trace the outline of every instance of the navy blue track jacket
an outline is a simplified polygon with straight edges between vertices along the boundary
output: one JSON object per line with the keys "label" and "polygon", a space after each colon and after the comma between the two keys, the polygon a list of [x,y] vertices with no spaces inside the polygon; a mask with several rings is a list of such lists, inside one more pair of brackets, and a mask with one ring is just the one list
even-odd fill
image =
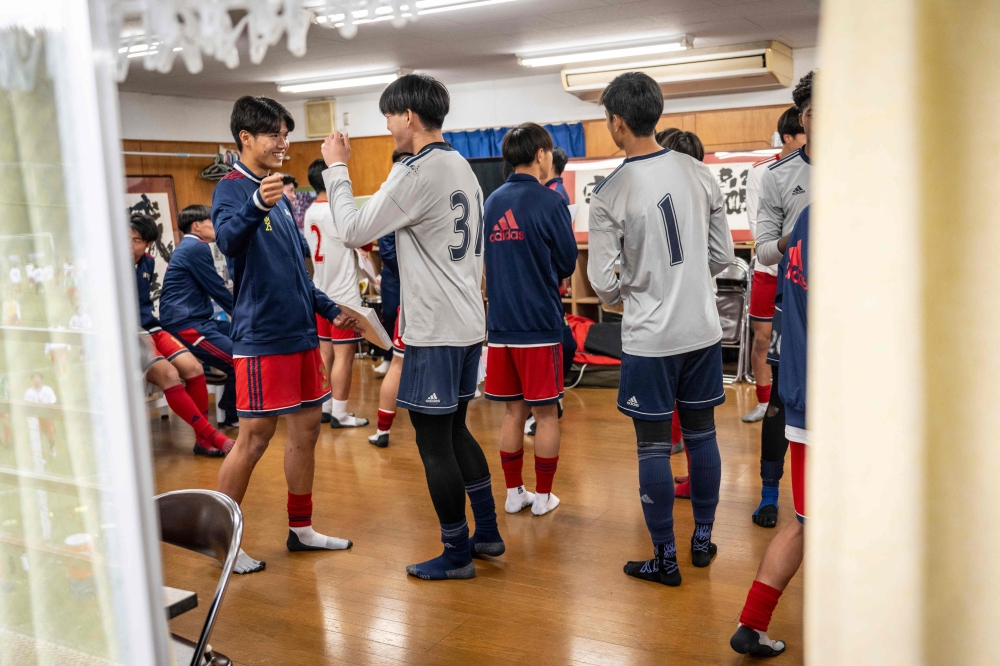
{"label": "navy blue track jacket", "polygon": [[209,243],[192,234],[186,234],[175,249],[164,277],[160,300],[160,320],[163,326],[171,330],[184,330],[211,319],[214,313],[212,299],[230,316],[233,311],[233,298],[221,276],[217,273]]}
{"label": "navy blue track jacket", "polygon": [[231,260],[230,268],[234,282],[234,303],[231,332],[234,355],[247,356],[286,354],[317,348],[318,343],[314,312],[332,321],[341,312],[336,304],[314,286],[307,273],[303,257],[304,240],[294,221],[288,200],[283,196],[271,209],[264,205],[259,194],[260,177],[254,174],[240,161],[217,185],[213,195],[212,217],[218,247]]}
{"label": "navy blue track jacket", "polygon": [[528,174],[512,174],[506,183],[489,196],[485,205],[485,266],[488,301],[488,342],[495,344],[527,345],[536,344],[562,343],[565,314],[559,291],[559,281],[572,275],[576,267],[577,247],[568,209],[560,195]]}
{"label": "navy blue track jacket", "polygon": [[808,205],[801,213],[789,238],[789,242],[784,256],[779,264],[779,289],[783,312],[780,335],[781,342],[780,371],[778,379],[778,393],[785,407],[787,425],[806,430],[807,333],[809,218],[810,207]]}
{"label": "navy blue track jacket", "polygon": [[545,187],[558,193],[563,199],[566,205],[570,205],[570,200],[567,192],[564,186],[562,177],[557,177],[551,179],[545,183]]}
{"label": "navy blue track jacket", "polygon": [[155,259],[146,252],[136,265],[136,277],[141,327],[150,333],[161,329],[160,322],[153,313],[153,303],[151,297],[151,279],[154,271]]}

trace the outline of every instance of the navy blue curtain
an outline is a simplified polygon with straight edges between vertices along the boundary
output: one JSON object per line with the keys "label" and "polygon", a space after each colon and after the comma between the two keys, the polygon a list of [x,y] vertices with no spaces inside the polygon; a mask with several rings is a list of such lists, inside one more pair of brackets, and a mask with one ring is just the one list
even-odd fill
{"label": "navy blue curtain", "polygon": [[[465,158],[502,157],[501,148],[503,138],[511,127],[480,129],[461,132],[443,132],[444,139],[448,142]],[[584,157],[586,150],[582,123],[547,124],[542,126],[552,135],[554,145],[566,151],[568,157]]]}

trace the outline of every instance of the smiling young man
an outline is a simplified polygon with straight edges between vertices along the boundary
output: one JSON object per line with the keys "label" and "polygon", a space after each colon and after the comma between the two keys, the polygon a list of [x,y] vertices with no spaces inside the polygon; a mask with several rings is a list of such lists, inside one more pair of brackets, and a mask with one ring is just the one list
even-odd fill
{"label": "smiling young man", "polygon": [[[471,554],[498,556],[506,549],[498,531],[488,462],[466,425],[467,402],[474,397],[486,324],[480,288],[483,270],[483,199],[479,184],[468,162],[442,139],[441,127],[450,107],[450,95],[443,84],[425,75],[404,75],[389,85],[378,102],[398,151],[414,153],[393,166],[388,179],[359,212],[355,203],[347,167],[351,151],[347,136],[336,132],[326,139],[321,150],[329,168],[323,173],[338,230],[347,246],[358,247],[395,230],[401,286],[399,329],[406,347],[397,404],[409,411],[432,499],[440,524],[444,552],[439,557],[406,567],[409,574],[427,580],[464,579],[476,576]],[[470,540],[465,511],[466,492],[476,520],[476,533]]]}
{"label": "smiling young man", "polygon": [[[269,98],[245,96],[236,101],[231,115],[231,132],[240,150],[240,159],[232,170],[215,188],[212,214],[218,247],[227,257],[234,283],[232,334],[240,431],[236,443],[219,472],[219,490],[241,503],[255,466],[268,447],[281,414],[286,417],[287,433],[284,468],[288,491],[289,532],[286,544],[290,551],[350,549],[351,541],[318,534],[312,527],[312,496],[316,444],[319,433],[322,403],[331,399],[318,346],[315,314],[319,314],[339,328],[352,328],[358,323],[340,312],[336,304],[312,284],[303,261],[309,250],[292,217],[290,203],[283,194],[282,173],[272,173],[281,168],[294,120],[283,106]],[[241,549],[234,571],[240,574],[263,570],[264,563],[252,559]]]}
{"label": "smiling young man", "polygon": [[[557,404],[563,393],[562,332],[565,314],[559,291],[560,281],[572,275],[576,267],[577,249],[569,211],[559,193],[540,184],[551,167],[554,146],[548,131],[533,122],[513,127],[503,138],[502,157],[516,171],[487,200],[484,213],[490,229],[485,247],[486,285],[490,305],[487,324],[489,344],[485,393],[488,399],[506,402],[499,447],[507,489],[506,511],[513,514],[529,506],[537,517],[555,509],[561,501],[551,491],[559,455],[561,434]],[[522,477],[524,425],[530,411],[536,418],[534,453],[536,487],[534,495],[524,489]]]}
{"label": "smiling young man", "polygon": [[645,73],[632,72],[618,75],[603,91],[599,102],[605,107],[608,129],[616,145],[627,154],[624,163],[596,187],[591,195],[588,277],[601,301],[610,305],[623,302],[621,377],[617,408],[633,419],[638,445],[640,499],[654,547],[653,559],[626,563],[624,570],[627,575],[671,586],[681,585],[673,528],[674,489],[670,466],[672,417],[676,404],[690,463],[690,491],[695,523],[691,544],[692,564],[707,568],[718,550],[711,538],[721,479],[721,461],[716,437],[714,407],[724,402],[721,343],[722,333],[711,280],[734,260],[733,245],[719,185],[707,166],[686,154],[662,148],[654,139],[655,127],[663,111],[663,98],[658,84]]}
{"label": "smiling young man", "polygon": [[164,328],[183,342],[199,361],[226,373],[227,379],[219,406],[227,415],[220,427],[234,427],[238,425],[236,410],[236,384],[230,335],[230,322],[214,319],[213,300],[231,317],[233,308],[233,298],[221,276],[217,272],[209,243],[216,241],[210,208],[200,205],[191,205],[182,210],[178,217],[178,228],[184,235],[173,253],[164,277],[160,300],[160,321]]}

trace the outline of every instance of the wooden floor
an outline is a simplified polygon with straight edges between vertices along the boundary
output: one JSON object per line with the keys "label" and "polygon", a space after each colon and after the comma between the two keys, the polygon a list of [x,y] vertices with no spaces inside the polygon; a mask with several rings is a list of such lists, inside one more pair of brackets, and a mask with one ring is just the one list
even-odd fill
{"label": "wooden floor", "polygon": [[[375,664],[379,665],[578,664],[743,664],[727,645],[761,556],[774,532],[753,526],[749,518],[759,499],[759,424],[745,425],[738,418],[755,402],[751,385],[726,388],[727,403],[715,411],[723,465],[721,497],[713,536],[720,552],[709,569],[692,568],[687,543],[693,527],[689,500],[676,500],[674,520],[684,584],[673,589],[627,577],[621,570],[625,560],[651,557],[651,545],[639,501],[635,436],[629,420],[616,410],[614,389],[577,389],[566,392],[561,456],[553,490],[563,501],[556,511],[543,517],[502,512],[505,490],[496,441],[504,405],[477,398],[469,408],[469,426],[488,456],[507,554],[494,561],[477,560],[477,578],[467,581],[425,582],[406,576],[404,566],[440,554],[439,532],[407,414],[399,412],[389,449],[376,449],[365,441],[373,429],[334,430],[324,427],[317,449],[314,524],[322,532],[354,540],[351,551],[295,554],[286,551],[286,491],[282,468],[283,423],[256,471],[244,502],[244,550],[267,563],[266,572],[232,578],[211,643],[241,666],[264,664]],[[192,432],[174,416],[168,423],[152,417],[157,491],[195,487],[214,488],[220,461],[191,455]],[[198,591],[202,606],[171,622],[171,631],[196,639],[220,567],[210,559],[165,546],[164,574],[167,585]],[[769,635],[788,641],[788,651],[777,663],[802,663],[802,574],[793,580],[774,615]],[[357,361],[350,409],[374,421],[379,383],[367,361]],[[794,518],[788,473],[782,482],[780,527]],[[534,486],[530,438],[526,438],[525,483]],[[673,459],[674,474],[686,472],[683,454]]]}

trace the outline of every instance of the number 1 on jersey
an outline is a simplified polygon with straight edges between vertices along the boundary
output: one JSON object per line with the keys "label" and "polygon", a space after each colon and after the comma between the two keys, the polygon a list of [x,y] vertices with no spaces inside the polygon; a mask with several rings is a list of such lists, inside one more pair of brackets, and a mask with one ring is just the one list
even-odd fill
{"label": "number 1 on jersey", "polygon": [[658,203],[663,219],[668,245],[671,266],[683,263],[683,253],[676,216],[673,205],[671,196],[669,193]]}

